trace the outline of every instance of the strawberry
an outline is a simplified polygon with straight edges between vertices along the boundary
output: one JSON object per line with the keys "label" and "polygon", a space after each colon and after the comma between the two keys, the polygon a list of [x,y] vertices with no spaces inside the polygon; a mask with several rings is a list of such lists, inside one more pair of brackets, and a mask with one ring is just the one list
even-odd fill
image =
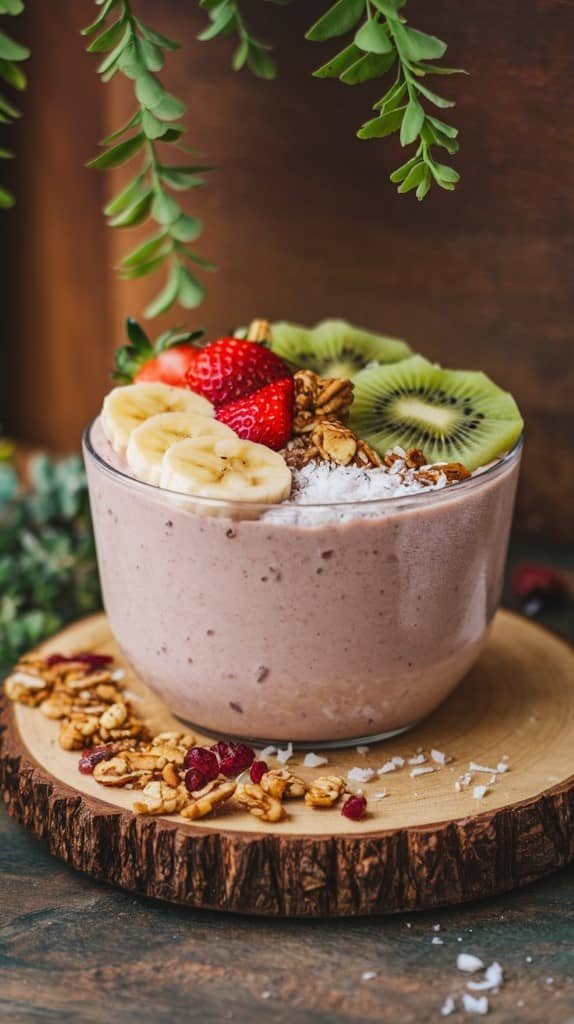
{"label": "strawberry", "polygon": [[185,376],[191,364],[198,355],[199,349],[193,344],[203,336],[203,330],[191,332],[176,328],[166,331],[153,343],[138,323],[132,317],[126,321],[128,340],[128,344],[120,347],[116,353],[116,369],[113,376],[118,382],[127,383],[134,381],[160,382],[173,386],[185,387]]}
{"label": "strawberry", "polygon": [[290,372],[286,364],[276,355],[259,343],[235,338],[222,338],[201,349],[192,363],[185,377],[187,386],[210,400],[216,407],[224,405],[257,391],[273,381],[288,377]]}
{"label": "strawberry", "polygon": [[269,384],[257,391],[219,408],[216,413],[216,418],[231,427],[240,438],[263,444],[275,450],[283,448],[292,436],[294,395],[294,383],[292,378],[284,378]]}

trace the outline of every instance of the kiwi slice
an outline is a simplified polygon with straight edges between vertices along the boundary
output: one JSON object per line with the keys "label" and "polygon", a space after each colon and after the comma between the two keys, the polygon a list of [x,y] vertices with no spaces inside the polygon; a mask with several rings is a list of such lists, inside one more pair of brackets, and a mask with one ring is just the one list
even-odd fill
{"label": "kiwi slice", "polygon": [[311,328],[287,322],[279,322],[272,325],[271,349],[280,357],[299,368],[311,370],[325,378],[351,378],[370,363],[394,363],[410,355],[411,351],[408,345],[403,341],[357,328],[343,320],[332,319],[323,321]]}
{"label": "kiwi slice", "polygon": [[429,463],[444,461],[460,461],[471,471],[485,464],[512,447],[521,435],[523,423],[518,407],[510,394],[502,390],[482,372],[443,369],[420,356],[415,356],[394,365],[367,368],[354,377],[355,396],[351,411],[351,428],[381,454],[396,445],[422,448]]}

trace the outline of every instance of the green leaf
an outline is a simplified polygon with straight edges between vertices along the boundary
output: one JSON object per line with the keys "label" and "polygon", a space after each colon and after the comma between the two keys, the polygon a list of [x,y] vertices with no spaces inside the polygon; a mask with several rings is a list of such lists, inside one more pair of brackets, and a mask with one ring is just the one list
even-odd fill
{"label": "green leaf", "polygon": [[146,354],[148,350],[152,347],[149,337],[138,322],[132,317],[126,318],[126,332],[129,340],[136,350],[137,354]]}
{"label": "green leaf", "polygon": [[404,29],[405,36],[408,41],[407,48],[407,56],[414,61],[434,59],[442,57],[446,51],[448,45],[435,36],[421,32],[407,25]]}
{"label": "green leaf", "polygon": [[408,104],[401,124],[400,141],[403,147],[412,143],[418,136],[423,125],[425,116],[423,107],[415,100],[411,99]]}
{"label": "green leaf", "polygon": [[365,54],[340,76],[340,81],[347,85],[356,85],[380,76],[388,71],[396,59],[394,48],[390,53],[382,55],[376,54]]}
{"label": "green leaf", "polygon": [[139,44],[140,52],[143,58],[144,63],[147,69],[151,72],[157,72],[161,70],[164,64],[164,58],[161,49],[156,45],[148,40],[142,39]]}
{"label": "green leaf", "polygon": [[5,97],[0,95],[0,112],[1,112],[11,119],[15,119],[20,117],[20,111],[9,102]]}
{"label": "green leaf", "polygon": [[104,208],[104,212],[107,217],[112,217],[116,215],[129,207],[141,194],[144,183],[144,175],[138,174],[135,178],[126,185]]}
{"label": "green leaf", "polygon": [[444,135],[453,139],[457,137],[459,133],[457,128],[448,124],[441,120],[427,114],[427,121],[435,128]]}
{"label": "green leaf", "polygon": [[23,12],[24,8],[23,0],[0,0],[0,13],[14,16]]}
{"label": "green leaf", "polygon": [[115,228],[126,228],[135,226],[143,222],[149,216],[153,193],[152,189],[147,189],[132,205],[109,221],[109,226]]}
{"label": "green leaf", "polygon": [[140,150],[145,142],[145,137],[143,133],[139,133],[110,148],[87,163],[87,166],[94,169],[108,169],[118,167],[132,158],[134,154]]}
{"label": "green leaf", "polygon": [[189,260],[206,270],[210,271],[214,271],[217,269],[215,265],[201,257],[198,253],[184,246],[179,250],[184,253]]}
{"label": "green leaf", "polygon": [[124,280],[133,280],[145,276],[154,272],[164,263],[165,257],[162,255],[151,260],[146,263],[142,263],[129,268],[120,268],[119,275]]}
{"label": "green leaf", "polygon": [[180,48],[181,44],[144,25],[140,22],[139,26],[142,34],[147,40],[163,49],[170,50],[175,50]]}
{"label": "green leaf", "polygon": [[396,108],[407,93],[406,81],[402,80],[394,83],[384,96],[379,99],[373,106],[373,109],[378,109],[382,114]]}
{"label": "green leaf", "polygon": [[97,70],[98,74],[103,75],[111,69],[127,47],[131,37],[131,31],[129,26],[126,26],[124,33],[117,45],[108,54],[98,66]]}
{"label": "green leaf", "polygon": [[181,191],[198,186],[203,183],[203,179],[195,174],[190,173],[177,167],[164,167],[159,168],[158,172],[161,180],[165,184],[176,190]]}
{"label": "green leaf", "polygon": [[398,188],[398,192],[402,194],[406,193],[418,187],[418,186],[425,176],[426,164],[421,160],[412,167],[401,183]]}
{"label": "green leaf", "polygon": [[85,28],[81,30],[81,36],[88,36],[92,34],[105,24],[108,15],[113,8],[117,4],[118,0],[106,0],[106,1],[102,10],[95,20]]}
{"label": "green leaf", "polygon": [[22,61],[27,59],[30,55],[30,50],[26,47],[16,42],[9,37],[4,32],[0,31],[0,58],[9,61]]}
{"label": "green leaf", "polygon": [[205,288],[202,283],[195,278],[185,267],[180,267],[178,297],[179,303],[186,309],[192,309],[196,308],[201,304],[205,297]]}
{"label": "green leaf", "polygon": [[373,6],[381,13],[387,17],[395,20],[398,18],[397,7],[389,0],[372,0]]}
{"label": "green leaf", "polygon": [[256,77],[267,80],[273,80],[276,76],[276,67],[274,61],[264,49],[259,47],[250,47],[247,62],[249,68]]}
{"label": "green leaf", "polygon": [[404,180],[407,176],[412,167],[419,163],[420,157],[416,155],[410,159],[390,174],[390,181],[394,183],[398,183]]}
{"label": "green leaf", "polygon": [[449,183],[455,184],[460,180],[460,176],[456,170],[450,166],[437,163],[433,163],[431,166],[431,171],[438,184]]}
{"label": "green leaf", "polygon": [[86,50],[91,53],[98,52],[105,52],[116,46],[125,31],[125,24],[121,18],[110,26],[90,43]]}
{"label": "green leaf", "polygon": [[373,18],[369,18],[357,31],[354,41],[356,46],[367,53],[380,54],[385,54],[393,51],[393,45],[383,24],[377,21]]}
{"label": "green leaf", "polygon": [[[185,131],[184,126],[180,125],[176,126],[171,125],[164,133],[161,140],[166,143],[173,143],[178,141]],[[191,152],[193,151],[182,145],[179,148],[185,151]]]}
{"label": "green leaf", "polygon": [[419,62],[419,68],[424,72],[430,74],[446,75],[461,74],[469,75],[466,69],[446,67],[441,65],[431,65]]}
{"label": "green leaf", "polygon": [[249,46],[247,41],[243,38],[234,52],[232,59],[232,67],[234,71],[238,71],[243,68],[247,60],[249,52]]}
{"label": "green leaf", "polygon": [[181,214],[175,222],[170,225],[169,233],[175,240],[186,243],[195,241],[201,233],[202,227],[202,222],[197,218],[191,217],[185,214]]}
{"label": "green leaf", "polygon": [[100,145],[105,146],[110,145],[122,137],[127,132],[131,130],[139,124],[141,120],[141,112],[138,110],[124,125],[109,135],[101,141]]}
{"label": "green leaf", "polygon": [[314,23],[306,33],[305,38],[311,41],[321,41],[342,35],[354,28],[366,9],[364,0],[339,0],[320,18]]}
{"label": "green leaf", "polygon": [[177,201],[172,197],[163,192],[156,192],[151,205],[151,213],[153,218],[159,223],[165,225],[170,225],[180,217],[181,209]]}
{"label": "green leaf", "polygon": [[140,58],[139,52],[132,41],[124,47],[118,61],[118,69],[127,77],[134,80],[140,75],[145,73],[146,69]]}
{"label": "green leaf", "polygon": [[137,74],[135,90],[137,101],[144,107],[153,111],[159,105],[165,94],[165,91],[161,82],[148,72],[147,71]]}
{"label": "green leaf", "polygon": [[313,72],[313,76],[319,78],[336,78],[340,76],[358,60],[362,58],[361,50],[353,43],[352,43],[326,63]]}
{"label": "green leaf", "polygon": [[12,194],[7,190],[0,185],[0,208],[9,208],[15,206],[15,200]]}
{"label": "green leaf", "polygon": [[357,131],[357,136],[361,139],[365,140],[375,138],[383,138],[397,131],[401,126],[406,107],[403,106],[368,121]]}
{"label": "green leaf", "polygon": [[440,108],[446,108],[455,106],[454,101],[448,100],[433,92],[423,85],[417,80],[414,84],[419,92],[435,105]]}
{"label": "green leaf", "polygon": [[232,26],[236,18],[236,13],[233,4],[227,4],[223,3],[221,8],[212,21],[202,32],[197,35],[198,41],[208,41],[223,33]]}
{"label": "green leaf", "polygon": [[10,61],[0,60],[0,77],[14,88],[21,91],[26,88],[27,81],[26,76],[20,67],[16,64]]}
{"label": "green leaf", "polygon": [[122,259],[120,265],[122,269],[128,269],[147,262],[156,256],[165,245],[168,240],[166,234],[163,232],[148,239],[142,243]]}
{"label": "green leaf", "polygon": [[154,115],[160,119],[166,121],[174,121],[183,116],[186,111],[186,104],[171,94],[164,92],[160,102],[154,109]]}
{"label": "green leaf", "polygon": [[157,139],[165,135],[167,128],[166,124],[158,119],[150,110],[144,110],[142,114],[142,127],[147,139],[153,140]]}
{"label": "green leaf", "polygon": [[144,312],[145,319],[150,319],[168,311],[176,301],[178,296],[180,279],[179,274],[180,270],[180,266],[178,262],[174,260],[171,265],[165,286],[152,302],[148,305]]}
{"label": "green leaf", "polygon": [[0,148],[0,159],[12,159],[16,156],[13,152],[4,148]]}
{"label": "green leaf", "polygon": [[426,196],[430,189],[432,180],[430,172],[427,166],[425,169],[425,174],[422,180],[418,186],[416,192],[416,197],[420,202]]}

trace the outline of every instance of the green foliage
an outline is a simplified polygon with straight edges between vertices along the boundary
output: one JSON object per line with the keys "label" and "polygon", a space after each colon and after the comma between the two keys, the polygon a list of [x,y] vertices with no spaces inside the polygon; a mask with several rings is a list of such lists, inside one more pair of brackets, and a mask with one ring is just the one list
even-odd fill
{"label": "green foliage", "polygon": [[314,73],[319,78],[337,78],[346,85],[354,85],[382,76],[395,68],[395,80],[387,91],[374,105],[376,116],[365,123],[357,133],[360,139],[382,138],[398,133],[401,146],[417,145],[415,155],[390,175],[391,181],[397,184],[399,194],[414,190],[419,201],[424,198],[434,183],[446,190],[453,190],[460,177],[455,169],[436,160],[432,147],[442,147],[451,155],[458,152],[457,129],[427,113],[423,104],[424,100],[441,109],[454,106],[452,101],[430,90],[422,80],[433,74],[460,74],[463,69],[449,68],[431,63],[442,58],[447,50],[446,43],[434,36],[412,28],[402,12],[406,0],[337,0],[307,32],[307,39],[314,41],[322,41],[354,32],[352,41]]}
{"label": "green foliage", "polygon": [[[270,80],[276,78],[276,65],[270,53],[271,47],[251,34],[240,9],[239,0],[200,0],[200,6],[208,12],[209,24],[198,36],[199,41],[208,41],[217,37],[235,35],[237,39],[237,45],[232,58],[232,67],[235,72],[247,67],[256,77]],[[277,4],[283,4],[286,0],[267,0]]]}
{"label": "green foliage", "polygon": [[[19,65],[31,55],[29,49],[18,43],[2,30],[0,30],[0,79],[13,89],[21,91],[26,88],[26,76]],[[10,124],[20,117],[20,112],[6,96],[0,90],[0,123]],[[24,7],[22,0],[0,0],[0,15],[18,15],[23,11]],[[14,196],[6,189],[0,186],[0,208],[8,208],[13,206],[15,202]],[[14,154],[10,150],[2,148],[0,152],[0,160],[12,159]]]}
{"label": "green foliage", "polygon": [[0,462],[0,670],[5,671],[25,651],[75,618],[100,609],[101,602],[85,475],[81,459],[75,456],[55,463],[44,457],[37,457],[31,465],[32,489],[22,494],[15,472],[8,462]]}
{"label": "green foliage", "polygon": [[87,51],[104,55],[97,69],[103,82],[109,82],[118,72],[132,80],[138,107],[129,121],[102,141],[102,152],[87,165],[93,168],[104,170],[121,166],[140,156],[138,172],[104,209],[110,227],[128,229],[149,222],[159,228],[121,260],[118,270],[121,278],[128,280],[164,270],[165,285],[144,312],[146,317],[154,317],[166,312],[176,303],[187,309],[196,308],[203,300],[206,289],[195,273],[197,267],[207,270],[215,269],[187,245],[201,234],[202,222],[185,214],[178,200],[171,193],[189,191],[202,185],[209,167],[166,162],[163,154],[168,147],[190,152],[181,141],[185,128],[180,122],[186,111],[185,103],[166,91],[157,74],[163,67],[167,53],[178,48],[179,44],[146,25],[133,14],[130,0],[94,0],[101,10],[97,18],[82,33],[91,38]]}

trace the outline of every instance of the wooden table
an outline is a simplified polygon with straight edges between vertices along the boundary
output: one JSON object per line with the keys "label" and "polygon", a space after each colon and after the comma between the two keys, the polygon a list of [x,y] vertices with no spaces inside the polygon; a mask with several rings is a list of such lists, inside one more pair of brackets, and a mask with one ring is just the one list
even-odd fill
{"label": "wooden table", "polygon": [[[54,859],[1,811],[0,816],[0,1021],[4,1024],[108,1024],[170,1024],[272,1021],[277,1024],[351,1024],[375,1021],[387,1024],[420,1024],[443,1020],[439,1010],[447,995],[460,995],[466,979],[455,971],[457,953],[472,952],[488,962],[499,960],[507,978],[501,993],[490,998],[490,1021],[511,1024],[574,1024],[574,868],[566,869],[526,889],[481,904],[417,915],[323,922],[275,921],[184,910],[139,898],[88,880]],[[513,557],[553,559],[562,568],[568,560],[563,551],[513,549]],[[571,612],[547,613],[544,621],[574,638]],[[477,1019],[456,1011],[451,1021]],[[431,944],[433,937],[443,938],[444,945]]]}

